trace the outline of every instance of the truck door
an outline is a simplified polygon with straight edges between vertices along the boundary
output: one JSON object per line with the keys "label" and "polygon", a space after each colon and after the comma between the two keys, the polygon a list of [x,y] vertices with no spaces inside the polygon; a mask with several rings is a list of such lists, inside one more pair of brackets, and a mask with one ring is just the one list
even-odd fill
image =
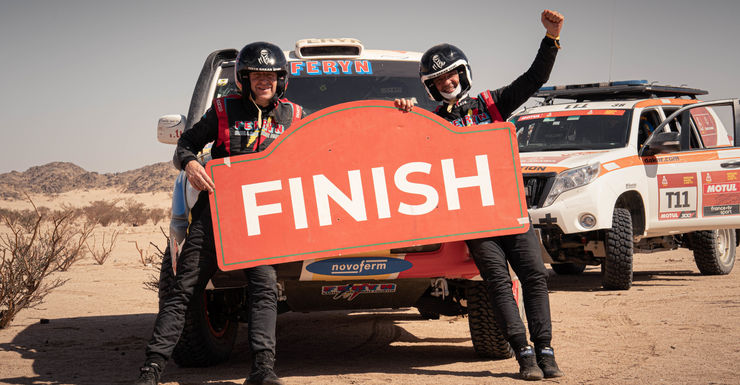
{"label": "truck door", "polygon": [[675,112],[656,128],[640,151],[641,159],[646,170],[651,204],[647,211],[650,233],[668,234],[699,230],[740,227],[740,142],[738,122],[738,99],[693,104]]}

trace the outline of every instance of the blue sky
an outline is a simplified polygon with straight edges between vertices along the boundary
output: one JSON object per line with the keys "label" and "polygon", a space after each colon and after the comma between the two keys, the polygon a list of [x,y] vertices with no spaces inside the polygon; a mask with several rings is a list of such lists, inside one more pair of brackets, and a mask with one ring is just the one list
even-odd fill
{"label": "blue sky", "polygon": [[290,50],[298,39],[313,37],[353,37],[361,40],[367,48],[421,51],[444,41],[462,48],[472,64],[475,91],[503,86],[523,72],[532,61],[544,30],[539,20],[542,9],[551,8],[565,14],[561,49],[548,85],[645,78],[662,84],[685,85],[709,90],[708,99],[740,97],[740,50],[738,46],[740,1],[633,0],[553,1],[386,1],[362,2],[312,1],[144,1],[0,0],[0,131],[0,173],[58,161],[72,162],[90,171],[120,172],[171,159],[174,147],[156,142],[156,120],[163,114],[186,114],[194,84],[206,54],[221,48],[240,48],[251,41],[266,40]]}

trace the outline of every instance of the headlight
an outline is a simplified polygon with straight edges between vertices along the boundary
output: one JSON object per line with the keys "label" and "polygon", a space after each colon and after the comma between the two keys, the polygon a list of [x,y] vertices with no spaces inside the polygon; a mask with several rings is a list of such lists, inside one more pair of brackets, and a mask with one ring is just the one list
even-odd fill
{"label": "headlight", "polygon": [[543,207],[551,205],[559,195],[566,191],[583,186],[593,181],[599,173],[600,167],[600,163],[599,162],[592,164],[572,169],[562,172],[557,176],[543,205]]}

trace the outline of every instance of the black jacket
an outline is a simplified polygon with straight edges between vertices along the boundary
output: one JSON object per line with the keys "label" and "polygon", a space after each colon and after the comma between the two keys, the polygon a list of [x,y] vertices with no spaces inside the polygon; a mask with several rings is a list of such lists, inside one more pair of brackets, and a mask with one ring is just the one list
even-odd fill
{"label": "black jacket", "polygon": [[[214,142],[210,152],[213,159],[262,151],[290,126],[294,120],[304,117],[302,107],[285,99],[278,100],[274,105],[260,109],[250,99],[244,99],[239,95],[230,95],[214,100],[212,105],[201,119],[191,129],[184,132],[178,141],[173,161],[176,167],[183,169],[188,162],[197,159],[196,154],[202,150],[207,143]],[[261,125],[259,121],[261,116]]]}
{"label": "black jacket", "polygon": [[457,103],[448,111],[449,104],[443,103],[436,109],[435,113],[456,126],[465,126],[504,121],[512,113],[525,102],[548,80],[555,61],[558,49],[553,39],[545,37],[542,41],[534,61],[528,70],[507,86],[492,91],[488,90],[475,97],[467,96]]}

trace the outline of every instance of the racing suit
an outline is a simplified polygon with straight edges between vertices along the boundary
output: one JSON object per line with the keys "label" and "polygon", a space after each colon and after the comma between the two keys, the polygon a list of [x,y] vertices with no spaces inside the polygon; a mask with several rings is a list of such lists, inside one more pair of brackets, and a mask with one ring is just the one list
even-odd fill
{"label": "racing suit", "polygon": [[[530,223],[529,231],[521,234],[475,239],[466,241],[472,256],[487,286],[494,310],[494,318],[510,345],[517,351],[527,345],[525,328],[518,311],[518,307],[512,294],[512,284],[507,265],[507,260],[522,284],[524,304],[530,333],[530,338],[536,347],[549,347],[552,336],[549,300],[546,279],[547,275],[540,252],[539,242]],[[488,90],[475,97],[464,97],[453,105],[444,102],[436,109],[435,113],[457,126],[466,126],[503,121],[539,89],[548,79],[556,58],[558,47],[553,39],[545,37],[542,41],[535,59],[528,70],[509,85],[492,91]]]}
{"label": "racing suit", "polygon": [[[182,170],[190,160],[197,160],[196,154],[209,142],[214,142],[211,152],[213,159],[262,151],[290,126],[293,120],[303,118],[302,107],[283,99],[266,108],[261,108],[251,101],[236,94],[213,100],[213,104],[200,121],[189,130],[184,132],[179,140],[173,162]],[[208,192],[202,190],[191,212],[191,221],[182,251],[176,262],[175,286],[165,298],[156,320],[152,337],[146,349],[147,361],[156,363],[162,368],[171,355],[184,327],[186,311],[192,297],[203,295],[206,284],[217,269],[217,263]],[[276,273],[273,266],[259,266],[245,270],[249,294],[249,344],[253,354],[264,350],[275,354],[275,327],[277,312],[277,290]]]}

